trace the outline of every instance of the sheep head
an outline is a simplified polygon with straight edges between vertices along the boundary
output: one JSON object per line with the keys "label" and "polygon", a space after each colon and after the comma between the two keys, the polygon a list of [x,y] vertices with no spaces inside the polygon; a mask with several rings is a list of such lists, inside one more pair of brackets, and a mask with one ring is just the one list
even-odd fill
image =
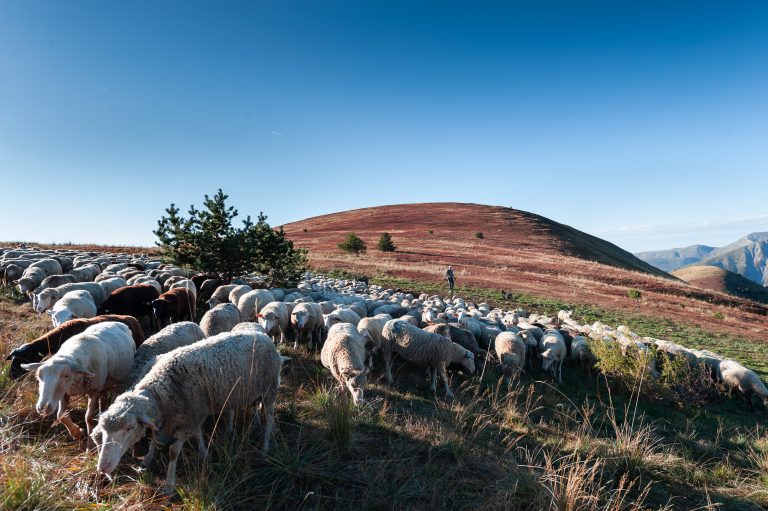
{"label": "sheep head", "polygon": [[345,385],[352,395],[355,405],[359,406],[364,403],[364,387],[367,382],[367,377],[369,373],[369,368],[363,369],[351,369],[343,370],[341,373]]}
{"label": "sheep head", "polygon": [[35,372],[39,385],[39,396],[36,405],[37,412],[43,416],[47,416],[59,409],[59,403],[74,385],[82,384],[84,379],[93,378],[94,374],[74,362],[53,358],[41,363],[21,364],[21,368]]}
{"label": "sheep head", "polygon": [[175,439],[161,434],[161,426],[158,420],[155,408],[147,397],[140,394],[125,394],[118,397],[108,410],[100,416],[98,422],[91,435],[99,451],[97,470],[100,473],[108,475],[112,473],[127,450],[136,443],[143,438],[147,429],[162,437],[157,439],[162,443],[172,443]]}

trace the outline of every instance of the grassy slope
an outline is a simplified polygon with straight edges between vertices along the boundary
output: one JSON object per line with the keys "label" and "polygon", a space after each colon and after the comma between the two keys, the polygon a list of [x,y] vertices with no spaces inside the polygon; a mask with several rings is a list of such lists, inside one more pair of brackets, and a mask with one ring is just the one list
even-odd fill
{"label": "grassy slope", "polygon": [[768,303],[768,288],[760,285],[736,273],[714,266],[700,266],[690,266],[676,270],[671,274],[683,280],[699,287],[725,292],[762,303]]}
{"label": "grassy slope", "polygon": [[[112,483],[100,481],[94,474],[94,458],[65,436],[64,427],[34,416],[35,384],[28,378],[15,384],[0,376],[0,496],[0,509],[68,509],[95,504],[107,508],[241,509],[245,508],[304,509],[368,508],[373,509],[543,509],[554,499],[561,509],[597,509],[597,502],[609,508],[611,499],[644,500],[643,508],[657,509],[670,503],[676,509],[701,509],[709,502],[722,503],[724,509],[759,509],[768,504],[768,438],[759,418],[744,413],[742,404],[723,398],[705,408],[674,402],[641,400],[639,408],[646,418],[624,422],[622,412],[630,397],[614,385],[608,386],[596,373],[565,365],[563,386],[555,389],[542,374],[525,375],[509,394],[500,389],[494,367],[487,366],[482,378],[453,377],[452,386],[460,389],[453,404],[431,398],[422,372],[399,367],[395,389],[384,386],[377,367],[366,393],[368,403],[361,411],[350,410],[330,387],[330,377],[314,354],[280,348],[294,360],[285,372],[278,407],[278,426],[270,455],[263,461],[255,450],[259,438],[229,440],[215,434],[211,458],[202,462],[192,448],[186,449],[179,468],[181,496],[171,503],[153,493],[163,477],[165,459],[151,471],[139,471],[138,462],[127,455]],[[659,324],[641,314],[626,315],[582,307],[573,312],[577,320],[627,324],[640,332],[712,347],[739,342],[733,339],[713,339],[693,328],[670,323]],[[5,297],[0,297],[0,354],[47,329],[47,321]],[[519,294],[512,305],[539,312],[551,312],[569,305]],[[733,354],[750,365],[766,357],[761,344]],[[416,291],[437,291],[428,284],[392,279],[377,282]],[[459,289],[465,297],[492,300],[492,293],[482,289]],[[76,401],[74,419],[82,421],[84,404]],[[612,422],[611,410],[619,416]]]}

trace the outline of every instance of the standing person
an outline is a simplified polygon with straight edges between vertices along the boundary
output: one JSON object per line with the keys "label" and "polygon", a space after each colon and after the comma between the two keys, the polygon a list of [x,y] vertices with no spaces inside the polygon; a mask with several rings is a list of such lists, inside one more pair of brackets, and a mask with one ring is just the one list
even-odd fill
{"label": "standing person", "polygon": [[455,280],[454,273],[452,266],[448,266],[448,268],[445,275],[447,279],[449,288],[449,290],[452,294],[454,288],[454,284]]}

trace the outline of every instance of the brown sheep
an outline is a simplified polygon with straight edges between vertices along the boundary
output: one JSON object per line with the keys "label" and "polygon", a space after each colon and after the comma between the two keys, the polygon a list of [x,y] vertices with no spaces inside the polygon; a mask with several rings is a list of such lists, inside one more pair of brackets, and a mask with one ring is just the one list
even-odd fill
{"label": "brown sheep", "polygon": [[27,372],[20,364],[40,362],[45,356],[55,354],[66,340],[73,336],[81,333],[90,326],[105,321],[116,321],[126,324],[131,331],[132,336],[137,347],[141,346],[145,339],[139,323],[134,317],[123,315],[103,315],[92,318],[86,319],[73,319],[64,323],[31,342],[22,345],[12,351],[6,359],[11,361],[9,376],[14,379],[20,378]]}
{"label": "brown sheep", "polygon": [[166,292],[161,295],[151,303],[152,310],[155,317],[161,327],[168,323],[183,320],[195,321],[196,312],[196,297],[191,291],[185,288],[175,288]]}

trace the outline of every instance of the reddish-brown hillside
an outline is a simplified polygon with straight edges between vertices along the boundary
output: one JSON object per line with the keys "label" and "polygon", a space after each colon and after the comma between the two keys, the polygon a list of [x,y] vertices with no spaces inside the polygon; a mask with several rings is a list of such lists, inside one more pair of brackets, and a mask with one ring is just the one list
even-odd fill
{"label": "reddish-brown hillside", "polygon": [[[342,268],[364,273],[387,275],[436,282],[441,281],[446,267],[453,264],[457,277],[457,283],[494,289],[503,289],[605,308],[639,311],[636,302],[627,298],[627,288],[637,288],[643,292],[642,312],[680,321],[694,322],[701,327],[762,340],[766,333],[765,323],[768,307],[723,293],[693,287],[650,266],[613,244],[537,215],[509,208],[459,203],[423,203],[368,208],[315,217],[283,226],[287,235],[298,246],[310,249],[310,263],[317,268]],[[336,247],[348,233],[355,233],[367,243],[368,252],[358,257],[346,254]],[[378,238],[385,231],[390,233],[398,249],[396,253],[381,253],[375,249]],[[484,235],[482,239],[475,236],[478,231]]]}

